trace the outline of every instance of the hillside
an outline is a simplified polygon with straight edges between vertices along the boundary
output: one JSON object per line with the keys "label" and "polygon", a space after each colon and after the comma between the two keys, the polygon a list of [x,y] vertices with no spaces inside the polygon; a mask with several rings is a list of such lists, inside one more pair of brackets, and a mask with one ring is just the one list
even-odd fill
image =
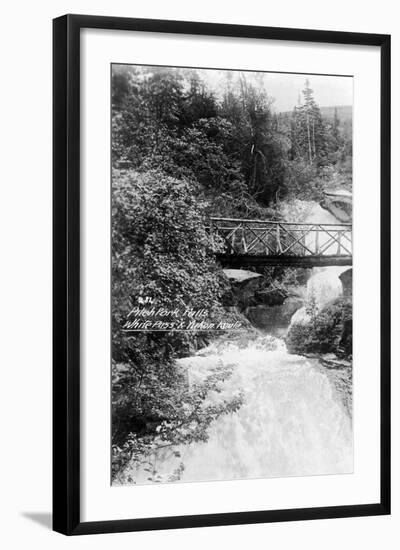
{"label": "hillside", "polygon": [[337,109],[337,114],[341,122],[350,121],[352,120],[353,113],[353,109],[351,105],[345,105],[343,106],[326,106],[320,107],[321,113],[324,118],[329,120],[333,119],[334,115],[335,109]]}
{"label": "hillside", "polygon": [[[352,121],[353,111],[353,107],[350,105],[342,105],[338,106],[321,106],[320,109],[323,118],[327,120],[332,120],[334,116],[335,109],[336,109],[340,122],[343,123],[350,121]],[[291,115],[293,111],[286,111],[279,113],[282,115]]]}

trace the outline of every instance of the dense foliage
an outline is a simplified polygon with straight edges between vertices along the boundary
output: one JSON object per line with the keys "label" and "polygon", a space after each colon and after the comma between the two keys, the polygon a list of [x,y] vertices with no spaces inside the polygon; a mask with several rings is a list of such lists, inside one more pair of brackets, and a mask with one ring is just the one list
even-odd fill
{"label": "dense foliage", "polygon": [[313,303],[308,305],[308,319],[304,322],[293,323],[290,327],[286,339],[286,344],[289,352],[298,354],[317,353],[334,353],[346,357],[350,357],[352,353],[352,304],[350,298],[340,297],[326,305],[321,311],[318,311]]}
{"label": "dense foliage", "polygon": [[307,81],[303,93],[303,101],[290,113],[276,113],[273,109],[273,99],[269,97],[262,81],[255,82],[242,74],[235,76],[228,72],[222,93],[217,98],[195,71],[164,68],[139,68],[127,66],[114,68],[113,77],[113,163],[116,168],[141,170],[158,169],[176,178],[186,177],[198,184],[197,195],[207,200],[210,213],[222,215],[274,215],[279,201],[288,196],[319,199],[323,189],[329,186],[351,186],[351,123],[348,119],[340,120],[336,109],[332,118],[324,118]]}
{"label": "dense foliage", "polygon": [[149,171],[143,174],[132,172],[121,174],[115,173],[113,180],[112,219],[113,321],[113,409],[114,475],[118,474],[125,462],[147,448],[149,452],[154,450],[154,434],[162,446],[204,439],[206,428],[211,420],[221,414],[234,410],[240,403],[239,397],[228,402],[206,403],[206,398],[210,391],[216,391],[220,382],[229,375],[229,369],[222,369],[197,386],[188,388],[186,376],[176,365],[176,358],[190,349],[191,337],[187,332],[157,332],[149,331],[126,333],[123,328],[131,310],[140,303],[140,299],[151,298],[157,306],[172,309],[183,304],[187,308],[205,308],[212,314],[218,315],[225,282],[216,266],[209,236],[205,230],[202,206],[196,201],[190,184],[185,179],[177,180],[156,171]]}

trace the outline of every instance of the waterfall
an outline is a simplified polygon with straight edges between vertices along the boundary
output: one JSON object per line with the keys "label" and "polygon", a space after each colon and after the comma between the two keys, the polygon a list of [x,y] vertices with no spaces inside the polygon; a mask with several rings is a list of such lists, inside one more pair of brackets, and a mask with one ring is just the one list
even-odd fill
{"label": "waterfall", "polygon": [[[306,300],[309,304],[313,302],[318,311],[319,310],[328,303],[343,294],[342,284],[339,278],[339,275],[348,268],[342,267],[330,266],[332,267],[313,268],[311,275],[307,282],[307,287]],[[307,314],[307,307],[305,306],[295,312],[291,319],[291,324],[308,322],[309,318]]]}
{"label": "waterfall", "polygon": [[[343,294],[342,284],[338,276],[349,267],[339,266],[328,266],[330,267],[313,268],[311,275],[307,283],[307,294],[306,298],[309,304],[313,300],[318,310],[331,301]],[[322,224],[326,223],[333,224],[337,223],[337,219],[329,212],[316,203],[310,203],[312,205],[305,221],[308,223],[318,223]],[[308,319],[305,306],[296,312],[292,318],[291,323],[297,323],[306,322]],[[330,237],[326,235],[322,235],[320,245],[323,246]],[[335,253],[328,248],[326,253]],[[333,250],[336,246],[334,243],[332,246]]]}
{"label": "waterfall", "polygon": [[[208,399],[229,399],[241,391],[243,395],[243,403],[238,412],[222,415],[208,427],[208,440],[156,451],[152,459],[164,481],[182,462],[184,467],[179,480],[185,482],[351,473],[353,469],[353,446],[351,417],[339,392],[351,392],[351,386],[344,378],[340,384],[332,383],[332,376],[317,360],[289,354],[282,339],[260,334],[256,337],[249,335],[248,343],[243,347],[226,338],[215,342],[194,356],[178,360],[179,365],[187,371],[189,384],[204,379],[220,364],[232,366],[233,375],[223,383],[222,392]],[[308,300],[312,297],[319,308],[343,293],[338,276],[344,268],[328,267],[313,270],[307,285]],[[149,483],[147,473],[141,466],[129,465],[128,474],[139,484]],[[332,222],[332,215],[315,204],[310,215],[316,223]],[[306,316],[305,307],[294,313],[291,322],[301,322]]]}
{"label": "waterfall", "polygon": [[[328,377],[316,360],[288,354],[283,340],[271,337],[258,337],[242,350],[236,345],[224,346],[220,350],[211,345],[203,355],[179,360],[181,365],[187,367],[191,382],[204,378],[220,362],[234,367],[232,377],[224,383],[223,393],[218,395],[218,399],[229,398],[240,389],[244,395],[244,402],[238,412],[222,416],[210,425],[208,441],[183,445],[178,448],[160,451],[154,458],[157,462],[157,471],[163,476],[170,474],[182,461],[185,466],[179,481],[205,481],[347,473],[352,472],[352,435],[351,420]],[[146,483],[147,473],[137,468],[132,473],[138,484]],[[177,450],[182,454],[178,460],[172,453]]]}

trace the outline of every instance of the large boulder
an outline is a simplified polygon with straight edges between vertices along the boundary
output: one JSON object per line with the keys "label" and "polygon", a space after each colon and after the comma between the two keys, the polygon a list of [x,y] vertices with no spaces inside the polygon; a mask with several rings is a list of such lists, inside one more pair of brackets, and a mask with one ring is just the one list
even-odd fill
{"label": "large boulder", "polygon": [[246,316],[252,324],[254,326],[260,329],[269,330],[276,328],[280,328],[288,326],[293,315],[298,309],[302,307],[304,303],[302,299],[297,297],[289,297],[284,300],[283,304],[279,305],[269,306],[262,304],[247,307],[245,311]]}
{"label": "large boulder", "polygon": [[323,200],[320,205],[325,209],[329,211],[338,220],[343,223],[351,223],[352,219],[352,195],[350,191],[342,189],[334,190],[325,191]]}
{"label": "large boulder", "polygon": [[339,275],[339,278],[341,281],[343,289],[343,295],[349,297],[347,296],[352,296],[352,269],[348,269]]}

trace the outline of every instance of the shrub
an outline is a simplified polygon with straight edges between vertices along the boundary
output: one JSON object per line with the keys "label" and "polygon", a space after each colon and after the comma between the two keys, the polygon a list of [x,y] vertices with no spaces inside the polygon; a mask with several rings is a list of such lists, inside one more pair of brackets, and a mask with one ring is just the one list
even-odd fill
{"label": "shrub", "polygon": [[[145,173],[131,172],[115,172],[113,179],[112,214],[112,389],[113,476],[117,476],[126,461],[150,448],[154,451],[154,439],[162,435],[164,445],[205,437],[207,425],[217,416],[238,407],[237,399],[216,406],[214,411],[200,406],[227,374],[223,372],[219,378],[209,380],[195,388],[188,390],[186,377],[176,364],[176,359],[189,351],[194,337],[188,332],[123,332],[122,327],[130,311],[139,303],[139,299],[151,298],[158,307],[171,308],[182,306],[207,309],[216,318],[222,311],[220,302],[226,283],[215,262],[214,252],[219,243],[211,242],[205,226],[204,207],[195,197],[192,183],[186,180],[177,180],[157,170]],[[183,430],[166,430],[165,426],[181,426]],[[178,434],[185,434],[178,442]]]}
{"label": "shrub", "polygon": [[319,312],[309,313],[307,321],[302,323],[293,323],[290,327],[286,339],[286,344],[289,352],[301,354],[312,353],[335,353],[338,355],[351,356],[352,352],[352,305],[350,299],[341,297],[332,301],[328,304]]}

